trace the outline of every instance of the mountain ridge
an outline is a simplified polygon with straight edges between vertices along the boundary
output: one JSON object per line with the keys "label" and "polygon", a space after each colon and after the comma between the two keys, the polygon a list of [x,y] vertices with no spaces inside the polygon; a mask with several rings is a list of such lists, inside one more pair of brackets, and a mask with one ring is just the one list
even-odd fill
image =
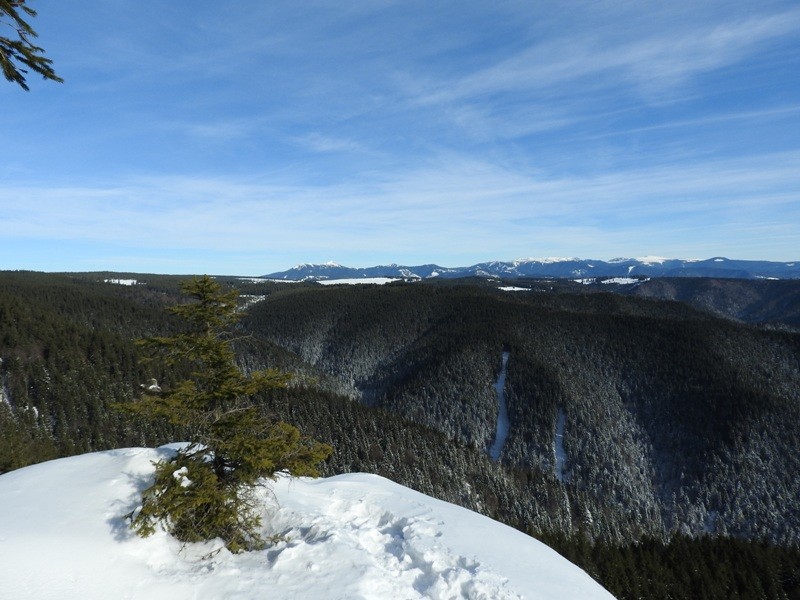
{"label": "mountain ridge", "polygon": [[263,278],[291,281],[305,281],[386,277],[402,279],[419,279],[476,277],[510,279],[533,277],[558,278],[609,277],[707,277],[749,279],[800,279],[800,261],[772,261],[733,259],[717,256],[706,259],[681,259],[646,256],[638,258],[614,258],[607,261],[591,259],[571,258],[524,258],[511,261],[488,261],[464,267],[445,267],[432,263],[417,265],[402,265],[394,264],[365,267],[349,267],[333,262],[321,264],[303,263],[284,271],[267,274]]}

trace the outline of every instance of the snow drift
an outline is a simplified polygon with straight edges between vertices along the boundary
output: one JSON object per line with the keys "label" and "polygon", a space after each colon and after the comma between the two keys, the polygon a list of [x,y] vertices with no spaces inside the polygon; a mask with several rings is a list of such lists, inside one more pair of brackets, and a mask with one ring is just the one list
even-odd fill
{"label": "snow drift", "polygon": [[294,479],[283,477],[262,491],[265,534],[278,540],[263,551],[231,556],[220,543],[182,545],[164,533],[142,540],[131,533],[124,516],[137,506],[140,492],[152,482],[153,461],[171,454],[171,447],[155,449],[138,448],[100,452],[42,463],[0,476],[0,576],[4,598],[45,600],[142,599],[146,600],[291,598],[304,599],[394,599],[434,598],[517,599],[608,599],[613,597],[585,573],[539,541],[471,511],[431,498],[374,475],[352,474],[323,479]]}

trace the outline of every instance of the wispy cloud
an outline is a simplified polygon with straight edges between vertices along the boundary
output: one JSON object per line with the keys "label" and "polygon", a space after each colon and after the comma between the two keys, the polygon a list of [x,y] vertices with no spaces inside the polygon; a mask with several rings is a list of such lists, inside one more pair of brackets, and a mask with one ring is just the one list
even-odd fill
{"label": "wispy cloud", "polygon": [[419,93],[418,102],[429,103],[458,100],[498,94],[531,92],[564,95],[564,83],[580,84],[583,88],[608,87],[628,83],[647,93],[666,90],[696,75],[732,64],[758,49],[761,44],[795,33],[800,25],[800,8],[774,14],[721,24],[708,24],[705,28],[698,26],[689,31],[656,33],[631,41],[625,40],[609,46],[608,39],[583,30],[580,36],[566,36],[534,45],[496,64],[458,79],[443,82],[434,89]]}
{"label": "wispy cloud", "polygon": [[200,121],[174,122],[163,124],[162,127],[193,137],[209,139],[232,140],[256,135],[264,130],[264,122],[261,118],[249,119],[238,118],[204,122]]}
{"label": "wispy cloud", "polygon": [[584,135],[583,139],[625,135],[662,130],[701,127],[710,125],[723,124],[741,121],[770,121],[796,117],[800,112],[800,105],[793,105],[755,110],[728,112],[700,116],[693,118],[671,119],[664,122],[616,130],[595,135]]}
{"label": "wispy cloud", "polygon": [[164,269],[183,269],[192,260],[229,260],[230,271],[261,272],[254,264],[268,256],[277,261],[328,259],[369,263],[379,255],[395,262],[419,258],[454,263],[537,254],[603,256],[655,254],[700,255],[744,248],[783,255],[799,245],[800,91],[797,80],[800,9],[787,0],[759,3],[626,1],[533,3],[513,0],[496,4],[414,0],[336,4],[321,0],[299,3],[244,0],[231,8],[206,0],[192,4],[87,0],[82,6],[42,8],[40,32],[68,81],[22,98],[4,87],[0,128],[9,141],[0,148],[0,249],[11,269],[26,255],[43,256],[36,248],[58,243],[60,257],[68,245],[84,263],[95,253],[127,260],[163,260]]}
{"label": "wispy cloud", "polygon": [[480,69],[447,77],[433,76],[424,71],[397,81],[413,106],[424,108],[441,107],[441,115],[456,127],[482,139],[504,139],[524,137],[533,133],[579,126],[587,121],[596,124],[605,112],[668,105],[694,100],[707,93],[704,76],[720,72],[758,55],[773,45],[795,37],[800,29],[800,8],[737,18],[733,13],[724,20],[712,19],[676,28],[653,17],[660,26],[632,29],[623,21],[607,27],[592,28],[590,23],[583,23],[573,32],[567,28],[555,35],[536,39],[516,52]]}
{"label": "wispy cloud", "polygon": [[296,143],[314,152],[324,153],[335,152],[361,152],[365,150],[364,146],[355,140],[332,136],[328,136],[317,132],[310,132],[308,134],[294,138]]}
{"label": "wispy cloud", "polygon": [[[659,239],[675,238],[675,231],[663,231],[663,223],[672,222],[675,228],[687,227],[718,246],[734,249],[750,234],[741,230],[735,243],[723,237],[734,223],[746,222],[752,235],[782,227],[785,237],[800,234],[800,216],[793,189],[800,189],[800,154],[790,153],[752,161],[738,160],[701,164],[691,168],[648,169],[587,178],[549,179],[494,164],[449,155],[431,167],[348,185],[310,186],[304,185],[269,185],[225,179],[164,178],[128,181],[123,185],[80,188],[2,190],[0,204],[4,214],[0,234],[6,241],[21,238],[92,240],[135,248],[163,248],[165,255],[175,249],[217,251],[239,250],[267,255],[289,245],[298,255],[351,254],[379,247],[402,255],[420,244],[436,255],[449,255],[455,240],[468,239],[471,253],[497,257],[501,247],[516,248],[521,255],[551,248],[561,235],[558,246],[567,249],[566,239],[596,258],[609,237],[643,239],[642,231],[660,230]],[[694,254],[684,242],[682,255]],[[664,242],[679,250],[681,241]]]}

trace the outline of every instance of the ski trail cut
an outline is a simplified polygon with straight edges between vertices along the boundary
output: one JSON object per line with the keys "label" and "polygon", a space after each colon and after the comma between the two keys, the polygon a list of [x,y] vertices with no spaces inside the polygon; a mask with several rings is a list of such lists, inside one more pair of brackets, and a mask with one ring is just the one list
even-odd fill
{"label": "ski trail cut", "polygon": [[500,454],[509,432],[510,425],[509,420],[504,389],[507,371],[507,364],[509,356],[509,352],[505,351],[502,355],[502,367],[496,383],[494,385],[498,399],[498,411],[496,433],[495,440],[489,452],[491,459],[495,462],[499,461]]}
{"label": "ski trail cut", "polygon": [[564,434],[566,419],[566,414],[563,408],[559,407],[556,427],[555,442],[556,476],[560,482],[565,483],[569,482],[569,475],[566,470],[567,456],[563,443]]}

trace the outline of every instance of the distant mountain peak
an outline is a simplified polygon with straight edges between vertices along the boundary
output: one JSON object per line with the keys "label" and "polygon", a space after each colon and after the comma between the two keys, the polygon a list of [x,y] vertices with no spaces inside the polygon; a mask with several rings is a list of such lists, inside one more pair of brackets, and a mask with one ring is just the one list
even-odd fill
{"label": "distant mountain peak", "polygon": [[543,264],[554,264],[559,263],[580,261],[581,259],[573,257],[546,257],[542,258],[528,257],[527,258],[523,258],[512,261],[512,264],[538,263]]}
{"label": "distant mountain peak", "polygon": [[302,264],[286,271],[264,275],[268,278],[299,281],[304,280],[328,280],[377,277],[404,279],[453,278],[474,277],[512,279],[521,278],[569,278],[590,276],[594,278],[639,276],[644,277],[703,277],[753,279],[759,278],[788,279],[800,279],[800,262],[783,262],[739,260],[718,256],[707,259],[679,259],[656,256],[645,256],[637,258],[614,258],[608,261],[570,257],[524,258],[509,261],[490,261],[466,267],[444,267],[434,264],[412,266],[393,264],[362,268],[351,268],[332,262],[321,264]]}
{"label": "distant mountain peak", "polygon": [[635,262],[639,262],[645,264],[662,264],[669,261],[680,260],[682,259],[670,259],[665,257],[655,256],[646,256],[633,259]]}

